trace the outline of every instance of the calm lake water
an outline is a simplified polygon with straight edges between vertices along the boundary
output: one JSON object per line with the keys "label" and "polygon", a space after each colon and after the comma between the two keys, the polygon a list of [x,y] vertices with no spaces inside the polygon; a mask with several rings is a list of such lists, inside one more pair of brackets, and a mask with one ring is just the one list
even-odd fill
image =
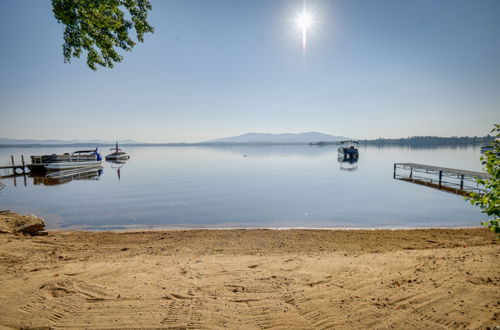
{"label": "calm lake water", "polygon": [[[477,226],[487,218],[460,196],[399,180],[393,180],[393,162],[409,162],[471,170],[481,170],[480,149],[476,147],[424,149],[361,147],[359,161],[355,164],[338,163],[336,146],[257,146],[191,147],[124,147],[132,158],[125,164],[106,163],[101,173],[94,172],[70,181],[17,177],[15,186],[13,179],[0,179],[5,186],[0,192],[0,209],[8,209],[23,213],[34,213],[45,218],[50,229],[90,229],[181,228],[220,228],[253,227],[284,228],[294,227],[317,228],[384,228]],[[29,155],[71,152],[68,148],[0,148],[0,163],[5,164],[13,154],[19,161],[21,153],[29,160]]]}

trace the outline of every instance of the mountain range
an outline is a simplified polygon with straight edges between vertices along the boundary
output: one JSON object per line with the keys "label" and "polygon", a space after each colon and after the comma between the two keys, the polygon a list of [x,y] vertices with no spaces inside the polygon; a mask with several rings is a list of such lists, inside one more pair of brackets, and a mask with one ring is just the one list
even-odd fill
{"label": "mountain range", "polygon": [[[33,144],[50,145],[76,144],[115,144],[117,141],[111,141],[94,139],[90,140],[61,140],[49,139],[45,140],[31,139],[20,139],[0,138],[0,145],[29,145]],[[118,140],[119,144],[139,144],[143,143],[133,140]]]}
{"label": "mountain range", "polygon": [[346,137],[330,135],[318,132],[307,132],[303,133],[283,133],[279,134],[263,133],[249,133],[232,137],[221,138],[204,142],[202,143],[219,144],[235,144],[248,143],[271,144],[296,144],[322,142],[334,142],[348,139]]}
{"label": "mountain range", "polygon": [[[118,144],[125,145],[187,145],[191,144],[198,145],[211,144],[209,145],[222,144],[304,144],[322,142],[335,142],[347,139],[347,137],[330,135],[318,132],[306,132],[304,133],[283,133],[279,134],[263,133],[249,133],[237,136],[221,138],[212,140],[195,143],[145,143],[134,140],[118,140]],[[43,145],[47,146],[54,145],[114,145],[116,141],[101,140],[97,139],[83,140],[31,139],[22,139],[0,138],[0,145],[7,146],[14,146]]]}

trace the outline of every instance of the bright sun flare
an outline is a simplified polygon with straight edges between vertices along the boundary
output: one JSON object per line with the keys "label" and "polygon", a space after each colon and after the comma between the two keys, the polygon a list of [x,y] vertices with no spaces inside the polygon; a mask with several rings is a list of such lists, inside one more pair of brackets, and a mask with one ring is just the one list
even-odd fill
{"label": "bright sun flare", "polygon": [[297,22],[298,24],[301,29],[308,29],[312,24],[312,19],[310,15],[306,13],[303,13],[298,17]]}
{"label": "bright sun flare", "polygon": [[302,35],[302,47],[304,52],[305,52],[307,43],[307,30],[311,27],[313,23],[313,18],[306,10],[304,6],[303,12],[300,14],[296,20],[297,23]]}

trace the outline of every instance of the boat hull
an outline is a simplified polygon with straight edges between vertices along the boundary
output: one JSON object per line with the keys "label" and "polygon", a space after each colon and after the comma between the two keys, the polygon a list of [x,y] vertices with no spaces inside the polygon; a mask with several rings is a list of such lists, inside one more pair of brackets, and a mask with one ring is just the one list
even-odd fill
{"label": "boat hull", "polygon": [[127,160],[131,157],[127,154],[123,155],[107,155],[105,158],[105,160],[113,160],[111,161],[118,160]]}
{"label": "boat hull", "polygon": [[359,153],[357,149],[351,148],[353,149],[349,148],[339,147],[338,150],[338,154],[344,157],[344,159],[356,159],[359,157]]}

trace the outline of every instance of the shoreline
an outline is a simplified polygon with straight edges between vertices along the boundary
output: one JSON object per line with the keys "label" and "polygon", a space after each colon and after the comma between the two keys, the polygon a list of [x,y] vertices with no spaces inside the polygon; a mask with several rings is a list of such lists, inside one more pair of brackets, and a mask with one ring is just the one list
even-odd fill
{"label": "shoreline", "polygon": [[289,230],[334,231],[394,231],[433,230],[452,230],[475,229],[480,229],[485,227],[478,224],[478,226],[448,227],[450,226],[436,227],[382,227],[378,228],[374,227],[212,227],[161,227],[141,228],[119,229],[88,229],[84,228],[78,229],[79,228],[59,229],[47,229],[48,232],[89,232],[93,233],[104,232],[148,232],[155,231],[159,232],[166,231],[180,231],[201,230],[205,230],[209,231],[214,230],[218,231],[245,230],[267,230],[284,231]]}
{"label": "shoreline", "polygon": [[280,230],[258,229],[205,229],[142,231],[49,231],[47,236],[31,236],[0,234],[0,277],[3,287],[0,297],[0,327],[13,328],[58,327],[81,328],[232,328],[255,329],[270,328],[315,329],[322,328],[353,329],[366,328],[381,329],[392,328],[447,329],[464,328],[479,329],[494,328],[500,325],[500,278],[498,271],[500,264],[500,244],[486,227],[467,229],[353,230],[325,230],[303,229]]}

